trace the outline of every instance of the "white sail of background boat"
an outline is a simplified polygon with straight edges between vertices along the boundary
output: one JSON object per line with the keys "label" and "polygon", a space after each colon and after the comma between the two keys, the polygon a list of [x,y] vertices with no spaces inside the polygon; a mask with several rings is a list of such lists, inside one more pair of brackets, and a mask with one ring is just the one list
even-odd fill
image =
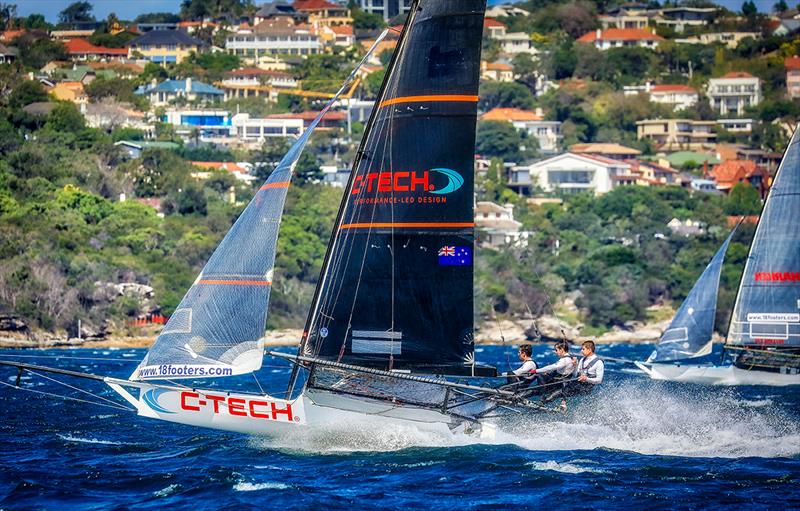
{"label": "white sail of background boat", "polygon": [[[681,344],[669,342],[677,333],[673,325],[687,326],[687,354],[700,346],[688,338],[710,339],[714,313],[710,311],[711,327],[706,319],[696,325],[693,333],[691,321],[687,324],[686,303],[681,308],[648,362],[635,364],[654,379],[718,385],[800,385],[800,229],[797,222],[800,217],[800,147],[796,130],[778,168],[763,208],[750,250],[736,299],[721,364],[687,364],[679,361],[690,357],[673,348]],[[693,302],[699,297],[709,294],[710,278],[718,283],[722,257],[729,241],[729,237],[702,275],[687,299],[688,307],[694,308]],[[716,285],[713,294],[716,303]]]}
{"label": "white sail of background boat", "polygon": [[[475,361],[473,339],[473,166],[481,41],[485,0],[418,0],[413,3],[364,134],[340,208],[298,354],[269,353],[295,363],[285,396],[201,389],[172,382],[229,378],[255,372],[262,366],[266,320],[280,220],[294,167],[314,127],[355,75],[357,69],[281,161],[219,245],[129,380],[58,371],[64,374],[102,380],[135,407],[139,415],[173,422],[257,434],[276,434],[301,427],[369,420],[409,423],[443,432],[465,425],[477,430],[497,410],[525,412],[544,408],[513,391],[450,381],[446,376],[495,376],[495,369]],[[33,366],[2,361],[23,371]]]}

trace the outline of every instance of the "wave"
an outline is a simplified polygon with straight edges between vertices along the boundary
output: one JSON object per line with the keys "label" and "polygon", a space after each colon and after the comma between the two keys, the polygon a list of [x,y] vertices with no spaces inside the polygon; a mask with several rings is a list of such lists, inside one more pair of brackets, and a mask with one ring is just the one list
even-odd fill
{"label": "wave", "polygon": [[572,405],[576,410],[566,416],[543,421],[536,418],[526,418],[499,432],[497,439],[511,441],[529,450],[566,450],[603,448],[636,452],[642,454],[732,458],[745,457],[788,457],[800,455],[800,427],[795,419],[765,400],[751,401],[741,399],[728,390],[668,386],[657,384],[624,383],[613,389],[607,389]]}
{"label": "wave", "polygon": [[97,439],[93,438],[85,438],[68,435],[57,434],[57,436],[63,440],[68,442],[81,443],[93,444],[108,445],[135,445],[126,442],[106,440]]}
{"label": "wave", "polygon": [[554,471],[569,474],[592,473],[607,473],[604,470],[584,467],[570,463],[560,463],[553,460],[545,462],[534,462],[526,463],[526,466],[530,466],[534,471]]}
{"label": "wave", "polygon": [[245,482],[239,482],[232,487],[236,491],[256,491],[270,489],[288,489],[291,487],[286,484],[274,482],[255,483]]}

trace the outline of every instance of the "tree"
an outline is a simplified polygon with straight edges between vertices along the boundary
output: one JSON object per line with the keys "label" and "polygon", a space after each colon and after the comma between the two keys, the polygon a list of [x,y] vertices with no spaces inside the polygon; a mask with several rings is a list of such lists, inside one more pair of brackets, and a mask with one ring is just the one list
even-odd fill
{"label": "tree", "polygon": [[77,22],[95,21],[95,17],[91,14],[93,7],[91,3],[87,1],[79,1],[71,4],[59,13],[59,22],[66,24]]}
{"label": "tree", "polygon": [[43,102],[48,100],[48,95],[42,84],[38,81],[28,80],[22,80],[11,92],[8,97],[8,105],[13,109],[19,109],[29,104],[36,102]]}
{"label": "tree", "polygon": [[487,81],[482,84],[480,88],[480,107],[484,110],[490,110],[494,108],[514,108],[529,109],[533,107],[534,97],[528,88],[521,84],[503,82]]}
{"label": "tree", "polygon": [[85,120],[75,104],[68,102],[59,102],[57,106],[49,113],[45,127],[55,132],[66,133],[75,133],[85,129]]}
{"label": "tree", "polygon": [[3,30],[9,30],[14,21],[16,17],[16,13],[17,5],[3,2],[0,2],[0,27]]}
{"label": "tree", "polygon": [[726,201],[725,208],[726,215],[757,215],[760,211],[762,206],[760,196],[758,191],[748,183],[737,183],[732,189]]}
{"label": "tree", "polygon": [[19,36],[14,40],[14,44],[19,50],[19,60],[23,66],[29,69],[39,69],[49,62],[56,60],[68,60],[68,54],[65,47],[61,42],[52,40],[44,33],[29,33]]}
{"label": "tree", "polygon": [[788,9],[788,5],[785,0],[780,0],[774,4],[773,8],[775,12],[779,13],[783,13],[787,11]]}
{"label": "tree", "polygon": [[758,10],[755,4],[752,0],[747,0],[742,4],[741,13],[746,17],[752,17],[757,14]]}
{"label": "tree", "polygon": [[478,124],[476,136],[476,152],[483,157],[497,157],[509,162],[519,162],[529,155],[521,148],[526,144],[519,131],[509,122],[497,121],[483,121]]}
{"label": "tree", "polygon": [[572,38],[577,38],[596,28],[598,24],[596,10],[592,4],[588,2],[573,2],[556,7],[555,18],[563,30],[567,32]]}

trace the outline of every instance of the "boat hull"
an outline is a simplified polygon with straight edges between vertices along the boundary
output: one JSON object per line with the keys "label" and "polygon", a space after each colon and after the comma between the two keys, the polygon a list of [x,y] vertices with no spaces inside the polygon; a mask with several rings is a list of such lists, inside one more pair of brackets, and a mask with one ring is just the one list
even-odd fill
{"label": "boat hull", "polygon": [[671,381],[711,385],[758,385],[779,386],[800,385],[800,373],[789,374],[741,369],[732,365],[717,366],[707,365],[675,364],[646,364],[637,361],[635,365],[653,380]]}
{"label": "boat hull", "polygon": [[[463,421],[431,409],[398,405],[393,403],[373,399],[356,397],[315,389],[305,391],[294,400],[285,400],[266,395],[240,394],[174,387],[152,386],[145,383],[137,383],[138,398],[117,384],[110,386],[134,406],[140,416],[188,425],[263,436],[278,436],[301,431],[305,428],[319,429],[330,428],[340,428],[344,424],[371,426],[399,425],[410,426],[422,431],[447,434],[456,429],[464,430]],[[480,430],[479,426],[465,429]]]}

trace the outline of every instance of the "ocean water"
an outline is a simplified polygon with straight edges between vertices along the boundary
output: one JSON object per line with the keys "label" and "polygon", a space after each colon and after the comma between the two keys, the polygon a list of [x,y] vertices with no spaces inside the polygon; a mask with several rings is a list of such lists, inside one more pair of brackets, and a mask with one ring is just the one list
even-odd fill
{"label": "ocean water", "polygon": [[[490,441],[463,435],[435,435],[408,428],[353,428],[343,425],[340,429],[268,439],[143,419],[127,411],[80,402],[61,400],[41,393],[66,394],[76,398],[97,401],[96,397],[26,373],[21,384],[39,393],[25,392],[0,384],[0,509],[94,510],[99,509],[327,509],[498,509],[551,507],[593,509],[800,508],[800,399],[797,388],[744,387],[718,388],[649,381],[623,364],[608,362],[603,390],[572,406],[567,415],[530,415],[507,425]],[[126,378],[144,354],[143,350],[86,350],[0,351],[0,358]],[[268,357],[258,379],[266,391],[278,392],[285,387],[289,364]],[[641,345],[600,346],[600,355],[634,359],[646,357],[653,346]],[[506,353],[514,361],[513,347],[478,347],[478,358],[506,370]],[[54,376],[58,380],[113,400],[114,395],[98,384]],[[17,375],[14,369],[0,367],[0,383],[14,385]],[[540,363],[550,356],[546,347],[534,348]]]}

